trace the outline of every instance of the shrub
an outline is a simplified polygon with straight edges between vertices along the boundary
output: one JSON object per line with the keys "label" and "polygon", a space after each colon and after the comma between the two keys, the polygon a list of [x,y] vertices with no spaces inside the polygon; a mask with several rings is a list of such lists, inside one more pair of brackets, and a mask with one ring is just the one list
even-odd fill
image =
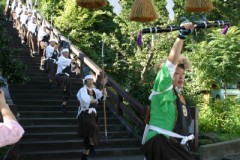
{"label": "shrub", "polygon": [[200,131],[205,132],[216,132],[221,134],[226,133],[228,133],[234,135],[240,134],[240,129],[239,131],[240,125],[240,104],[231,99],[228,98],[224,100],[210,101],[210,103],[200,107],[199,119],[199,123]]}
{"label": "shrub", "polygon": [[[22,83],[26,81],[27,79],[26,75],[25,74],[26,67],[23,62],[18,59],[18,56],[21,52],[21,50],[12,48],[8,46],[11,39],[7,36],[7,34],[4,29],[4,16],[3,14],[0,14],[0,58],[0,76],[1,76],[7,79],[8,82],[17,83]],[[2,13],[3,13],[3,8],[1,4],[0,11]]]}

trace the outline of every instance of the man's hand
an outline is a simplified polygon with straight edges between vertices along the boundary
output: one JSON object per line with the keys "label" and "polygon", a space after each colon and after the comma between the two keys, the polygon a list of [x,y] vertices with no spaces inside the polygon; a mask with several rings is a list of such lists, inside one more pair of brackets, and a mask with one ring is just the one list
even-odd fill
{"label": "man's hand", "polygon": [[98,100],[97,99],[93,99],[89,102],[92,104],[97,104],[98,102]]}
{"label": "man's hand", "polygon": [[197,26],[191,23],[193,22],[191,22],[186,21],[182,23],[181,22],[180,27],[186,28],[184,29],[180,29],[179,31],[178,38],[182,39],[186,39],[187,35],[191,34],[195,28]]}
{"label": "man's hand", "polygon": [[106,77],[104,78],[102,78],[101,81],[102,86],[105,86],[108,80],[108,78]]}

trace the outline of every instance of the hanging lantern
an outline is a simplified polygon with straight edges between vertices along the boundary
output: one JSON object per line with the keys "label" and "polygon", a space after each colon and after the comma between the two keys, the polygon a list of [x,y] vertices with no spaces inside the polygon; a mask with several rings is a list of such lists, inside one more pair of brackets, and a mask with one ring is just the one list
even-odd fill
{"label": "hanging lantern", "polygon": [[188,12],[207,12],[212,10],[213,9],[213,5],[211,0],[185,0],[185,10]]}
{"label": "hanging lantern", "polygon": [[150,0],[135,0],[135,1],[132,8],[130,18],[131,21],[144,22],[148,22],[153,21],[157,19],[157,14],[153,5],[152,1]]}
{"label": "hanging lantern", "polygon": [[77,0],[77,4],[81,7],[91,9],[96,9],[106,6],[107,4],[106,0]]}

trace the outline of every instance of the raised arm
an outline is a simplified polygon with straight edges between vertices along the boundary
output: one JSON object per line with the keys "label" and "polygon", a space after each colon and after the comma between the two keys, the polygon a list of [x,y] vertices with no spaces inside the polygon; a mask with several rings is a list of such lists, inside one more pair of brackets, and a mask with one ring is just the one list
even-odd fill
{"label": "raised arm", "polygon": [[172,48],[171,49],[170,53],[168,57],[168,59],[171,63],[172,61],[172,64],[176,65],[178,60],[181,53],[182,48],[183,46],[184,40],[179,38],[177,38]]}
{"label": "raised arm", "polygon": [[191,23],[184,23],[180,24],[182,25],[180,26],[185,28],[185,30],[180,30],[179,33],[178,37],[175,42],[172,48],[168,57],[168,60],[174,64],[175,65],[176,65],[182,50],[183,45],[184,41],[184,40],[188,34],[192,33],[192,32],[196,26]]}

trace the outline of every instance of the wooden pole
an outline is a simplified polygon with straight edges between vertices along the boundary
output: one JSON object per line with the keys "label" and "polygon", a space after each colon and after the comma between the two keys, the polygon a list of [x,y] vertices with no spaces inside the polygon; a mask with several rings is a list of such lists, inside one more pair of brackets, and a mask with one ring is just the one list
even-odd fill
{"label": "wooden pole", "polygon": [[[104,117],[104,123],[105,131],[106,143],[107,141],[107,123],[106,110],[105,97],[103,100]],[[104,41],[102,41],[102,82],[105,82],[104,81],[105,76],[104,73]],[[103,83],[102,86],[103,90],[105,86],[104,87],[105,84]]]}

